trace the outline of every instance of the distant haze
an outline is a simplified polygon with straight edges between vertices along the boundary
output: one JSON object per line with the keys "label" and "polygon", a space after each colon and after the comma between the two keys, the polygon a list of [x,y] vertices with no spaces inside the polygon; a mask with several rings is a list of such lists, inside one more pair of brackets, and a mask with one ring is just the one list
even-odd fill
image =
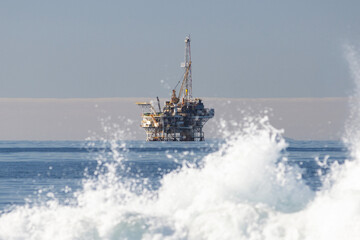
{"label": "distant haze", "polygon": [[349,76],[347,64],[343,56],[343,44],[357,44],[360,38],[360,1],[337,1],[333,0],[305,1],[192,1],[188,0],[180,1],[97,1],[93,0],[65,1],[15,1],[5,0],[0,2],[0,98],[51,98],[168,97],[171,90],[182,77],[180,64],[183,60],[185,35],[192,34],[193,90],[194,96],[245,98],[318,97],[347,97],[353,86]]}
{"label": "distant haze", "polygon": [[116,124],[126,132],[126,139],[144,139],[144,131],[139,127],[141,110],[133,103],[137,101],[155,99],[158,95],[162,100],[169,98],[171,91],[182,78],[183,70],[179,67],[184,57],[184,38],[190,33],[191,38],[193,97],[204,97],[206,107],[215,107],[215,117],[205,127],[205,138],[221,137],[218,129],[220,119],[239,121],[246,115],[255,116],[269,108],[270,121],[276,128],[283,128],[287,137],[299,139],[340,139],[347,114],[347,97],[353,94],[353,85],[344,55],[344,46],[357,44],[360,39],[360,1],[337,1],[333,0],[305,1],[204,1],[166,1],[162,0],[144,1],[83,0],[45,1],[5,0],[0,2],[0,140],[81,140],[93,136],[105,136],[102,126]]}
{"label": "distant haze", "polygon": [[[102,138],[111,139],[119,130],[126,132],[121,135],[121,139],[145,140],[145,131],[140,128],[141,111],[134,103],[138,101],[148,101],[152,99],[136,98],[112,98],[102,99],[96,98],[94,99],[0,99],[0,113],[1,117],[0,132],[0,140],[83,140],[89,137],[97,139]],[[206,124],[204,129],[206,138],[223,138],[219,126],[222,119],[228,123],[232,121],[242,122],[244,117],[253,116],[264,116],[266,111],[272,125],[277,128],[285,130],[284,136],[295,139],[328,140],[341,138],[343,134],[344,124],[348,115],[347,98],[324,98],[308,99],[304,98],[278,99],[262,99],[204,98],[205,107],[215,108],[215,117]],[[103,125],[109,130],[104,131]]]}

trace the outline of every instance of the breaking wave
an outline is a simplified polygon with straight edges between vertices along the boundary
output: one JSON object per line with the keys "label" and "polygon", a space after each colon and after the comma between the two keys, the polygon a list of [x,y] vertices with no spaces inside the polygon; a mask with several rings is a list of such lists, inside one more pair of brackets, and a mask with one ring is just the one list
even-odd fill
{"label": "breaking wave", "polygon": [[[216,152],[208,154],[199,164],[183,163],[182,167],[165,175],[161,181],[161,186],[156,190],[150,190],[145,179],[141,181],[125,179],[117,172],[124,167],[124,156],[119,149],[118,141],[111,141],[112,161],[99,157],[97,175],[84,180],[82,189],[76,192],[72,198],[60,203],[55,197],[36,205],[24,205],[2,214],[0,218],[0,239],[288,239],[360,239],[360,124],[360,106],[358,101],[360,94],[356,93],[353,99],[353,109],[344,139],[351,152],[351,159],[340,165],[335,162],[331,167],[331,172],[323,177],[323,188],[316,192],[310,190],[301,177],[301,170],[295,166],[290,166],[283,152],[288,148],[281,131],[272,127],[266,117],[246,119],[238,128],[238,132],[232,133]],[[360,69],[359,58],[354,48],[347,47],[347,56],[356,82],[360,87]]]}

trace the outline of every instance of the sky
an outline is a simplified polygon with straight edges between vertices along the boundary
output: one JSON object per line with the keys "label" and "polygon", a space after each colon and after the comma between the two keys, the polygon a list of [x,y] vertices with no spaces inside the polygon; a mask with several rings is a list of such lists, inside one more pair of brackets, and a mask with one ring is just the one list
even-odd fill
{"label": "sky", "polygon": [[161,1],[157,0],[149,1],[67,1],[16,1],[2,0],[0,4],[0,98],[76,98],[131,97],[167,97],[181,78],[184,70],[179,67],[184,57],[184,40],[187,34],[191,34],[193,95],[201,97],[228,97],[232,98],[345,97],[351,93],[353,85],[344,54],[344,45],[357,45],[360,39],[360,1],[337,1],[333,0],[305,1]]}

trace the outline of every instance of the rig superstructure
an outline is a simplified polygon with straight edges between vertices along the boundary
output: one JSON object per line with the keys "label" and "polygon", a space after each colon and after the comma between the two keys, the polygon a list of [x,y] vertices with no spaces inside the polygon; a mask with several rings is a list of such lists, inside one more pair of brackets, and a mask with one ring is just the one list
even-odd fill
{"label": "rig superstructure", "polygon": [[185,69],[185,70],[178,96],[176,94],[176,86],[174,90],[172,90],[172,96],[170,100],[165,102],[165,106],[161,109],[159,98],[157,96],[158,111],[153,107],[151,103],[144,102],[142,103],[135,103],[143,109],[141,127],[145,129],[147,137],[146,138],[147,141],[204,141],[204,137],[203,126],[208,120],[214,117],[214,109],[205,108],[201,99],[192,97],[191,51],[190,48],[190,38],[188,35],[185,39],[185,62],[180,65]]}

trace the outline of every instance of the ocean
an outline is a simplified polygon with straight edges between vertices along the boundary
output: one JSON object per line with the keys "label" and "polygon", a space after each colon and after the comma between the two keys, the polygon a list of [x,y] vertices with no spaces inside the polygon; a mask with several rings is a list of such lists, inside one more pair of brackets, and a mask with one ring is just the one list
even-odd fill
{"label": "ocean", "polygon": [[[150,142],[126,140],[129,135],[126,124],[108,126],[103,122],[105,137],[91,137],[85,141],[0,141],[0,240],[18,240],[127,239],[164,239],[169,240],[188,239],[305,240],[360,239],[360,65],[358,53],[351,47],[347,47],[346,54],[356,87],[354,94],[349,100],[350,114],[347,119],[341,141],[302,141],[285,138],[283,130],[273,127],[267,116],[267,109],[257,116],[250,115],[236,120],[220,120],[216,129],[221,137],[203,142]],[[307,124],[312,124],[311,119],[306,119]]]}
{"label": "ocean", "polygon": [[86,141],[0,141],[0,239],[357,239],[360,235],[359,220],[360,213],[358,173],[360,166],[350,144],[339,141],[302,141],[283,138],[281,131],[272,127],[266,118],[248,119],[238,127],[238,131],[224,132],[224,139],[210,139],[204,142],[151,142],[122,140],[118,138]]}

